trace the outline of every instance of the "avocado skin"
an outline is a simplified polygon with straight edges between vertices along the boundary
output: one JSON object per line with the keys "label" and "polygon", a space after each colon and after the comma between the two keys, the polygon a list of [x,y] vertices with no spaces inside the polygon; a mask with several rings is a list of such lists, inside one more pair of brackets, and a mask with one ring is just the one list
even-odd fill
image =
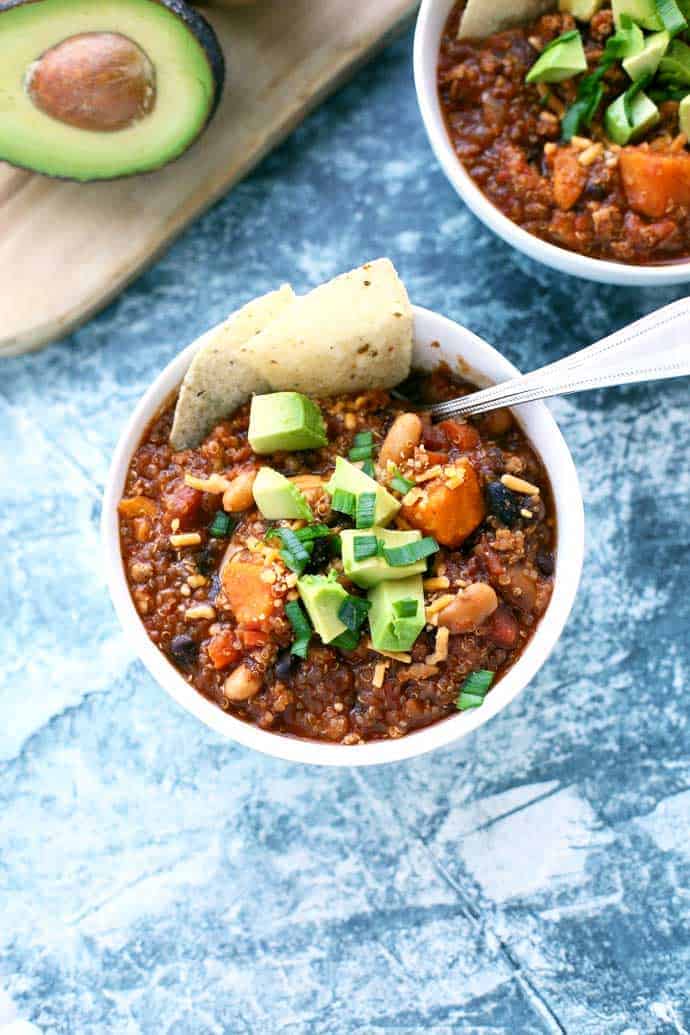
{"label": "avocado skin", "polygon": [[[222,48],[214,29],[204,16],[181,0],[151,0],[167,9],[181,20],[201,45],[210,68],[215,88],[213,100],[206,120],[195,137],[180,155],[144,172],[123,173],[110,177],[103,177],[91,182],[107,183],[132,176],[140,176],[149,175],[178,160],[194,146],[208,126],[216,112],[221,100],[226,77],[226,63]],[[0,15],[12,9],[36,3],[40,4],[42,0],[0,0]],[[74,177],[61,176],[39,173],[49,178],[70,182],[83,182]],[[9,163],[14,167],[33,172],[38,171],[29,166],[24,166],[18,163]]]}

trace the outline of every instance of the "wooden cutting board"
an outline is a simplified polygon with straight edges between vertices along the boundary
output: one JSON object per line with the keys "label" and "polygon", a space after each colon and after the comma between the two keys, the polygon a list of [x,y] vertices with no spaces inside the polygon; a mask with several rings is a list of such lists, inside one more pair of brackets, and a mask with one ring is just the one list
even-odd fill
{"label": "wooden cutting board", "polygon": [[226,55],[228,75],[223,101],[207,133],[184,157],[157,173],[112,182],[83,185],[53,180],[0,165],[0,356],[17,354],[41,347],[73,329],[107,303],[181,232],[187,224],[235,184],[418,6],[410,0],[260,0],[256,5],[228,10],[205,8],[204,12],[217,30]]}

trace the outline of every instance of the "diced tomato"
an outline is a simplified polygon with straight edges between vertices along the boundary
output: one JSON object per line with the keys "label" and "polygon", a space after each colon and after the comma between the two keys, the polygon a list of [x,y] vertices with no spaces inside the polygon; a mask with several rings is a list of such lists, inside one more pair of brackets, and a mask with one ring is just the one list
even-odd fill
{"label": "diced tomato", "polygon": [[439,426],[444,432],[450,442],[459,449],[463,451],[469,451],[477,446],[479,439],[479,435],[476,429],[470,424],[461,422],[454,420],[447,420],[440,423]]}
{"label": "diced tomato", "polygon": [[451,489],[446,478],[435,479],[423,485],[424,497],[402,508],[401,515],[411,526],[419,529],[426,535],[432,536],[443,545],[457,548],[478,526],[485,517],[485,505],[478,476],[472,464],[464,459],[457,464],[465,468],[465,480]]}
{"label": "diced tomato", "polygon": [[428,451],[427,449],[426,455],[428,462],[428,466],[430,467],[447,464],[449,459],[447,452],[433,451]]}
{"label": "diced tomato", "polygon": [[225,597],[238,623],[248,628],[263,624],[273,611],[274,596],[270,584],[264,581],[261,576],[265,569],[262,558],[248,560],[233,558],[222,568],[221,577]]}
{"label": "diced tomato", "polygon": [[442,450],[448,448],[448,440],[443,430],[443,424],[434,425],[430,423],[425,423],[423,428],[422,439],[423,443],[427,450]]}
{"label": "diced tomato", "polygon": [[562,210],[566,211],[572,208],[578,201],[587,182],[587,168],[579,163],[577,150],[570,148],[560,148],[555,155],[553,166],[553,192],[555,204]]}
{"label": "diced tomato", "polygon": [[264,632],[260,630],[245,628],[239,628],[238,635],[244,647],[248,649],[265,646],[268,641],[268,635]]}
{"label": "diced tomato", "polygon": [[170,525],[175,518],[179,521],[179,527],[181,531],[189,531],[193,529],[198,520],[204,494],[197,490],[185,485],[181,485],[165,498],[166,521]]}
{"label": "diced tomato", "polygon": [[629,205],[638,212],[656,220],[677,207],[690,207],[690,154],[685,152],[662,154],[637,147],[621,150],[619,164],[623,185]]}
{"label": "diced tomato", "polygon": [[210,642],[207,649],[210,658],[215,668],[220,670],[237,661],[242,656],[242,652],[236,644],[234,631],[230,629],[224,629],[215,635]]}

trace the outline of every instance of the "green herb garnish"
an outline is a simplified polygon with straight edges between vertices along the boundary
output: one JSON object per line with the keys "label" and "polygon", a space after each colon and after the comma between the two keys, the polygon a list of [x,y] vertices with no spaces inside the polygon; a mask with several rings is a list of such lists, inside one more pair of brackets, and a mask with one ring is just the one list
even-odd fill
{"label": "green herb garnish", "polygon": [[294,634],[294,638],[291,649],[291,653],[306,659],[309,644],[312,636],[312,627],[299,601],[290,601],[285,606],[285,612],[291,624]]}
{"label": "green herb garnish", "polygon": [[456,704],[457,708],[462,711],[467,710],[481,706],[488,691],[495,677],[495,673],[488,670],[478,670],[470,674],[463,683]]}
{"label": "green herb garnish", "polygon": [[425,537],[419,540],[397,547],[389,548],[383,547],[383,554],[388,564],[394,567],[401,567],[413,564],[439,551],[438,543],[431,537]]}
{"label": "green herb garnish", "polygon": [[397,618],[405,618],[417,616],[418,606],[418,601],[412,598],[407,598],[393,602],[393,609]]}
{"label": "green herb garnish", "polygon": [[368,613],[371,606],[369,600],[351,595],[348,595],[341,605],[338,611],[338,617],[347,627],[351,632],[359,632],[366,619]]}
{"label": "green herb garnish", "polygon": [[356,527],[360,529],[372,527],[374,524],[377,498],[376,493],[365,492],[358,495],[356,501]]}
{"label": "green herb garnish", "polygon": [[403,476],[397,467],[394,467],[393,472],[393,476],[390,482],[390,487],[405,496],[415,485],[415,482],[408,479]]}
{"label": "green herb garnish", "polygon": [[214,517],[212,522],[208,529],[209,535],[213,538],[227,538],[231,536],[237,522],[225,511],[219,510]]}
{"label": "green herb garnish", "polygon": [[338,512],[343,513],[354,519],[356,508],[356,498],[354,494],[345,490],[340,489],[336,489],[333,495],[331,503],[332,509]]}
{"label": "green herb garnish", "polygon": [[363,536],[358,536],[353,539],[353,555],[355,561],[361,561],[377,555],[379,541],[375,535],[365,535]]}
{"label": "green herb garnish", "polygon": [[665,29],[672,35],[676,35],[688,27],[687,21],[675,0],[655,0],[656,9]]}
{"label": "green herb garnish", "polygon": [[358,646],[360,638],[360,634],[352,631],[348,629],[330,642],[329,646],[334,646],[342,650],[350,651],[354,650]]}

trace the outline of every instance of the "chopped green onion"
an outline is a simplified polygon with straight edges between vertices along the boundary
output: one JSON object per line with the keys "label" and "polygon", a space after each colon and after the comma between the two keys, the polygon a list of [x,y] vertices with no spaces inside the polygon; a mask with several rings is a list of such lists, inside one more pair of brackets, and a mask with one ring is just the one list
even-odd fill
{"label": "chopped green onion", "polygon": [[457,708],[462,711],[480,707],[484,701],[484,697],[482,696],[471,694],[464,691],[459,696],[456,703]]}
{"label": "chopped green onion", "polygon": [[634,125],[633,103],[634,99],[652,79],[651,75],[643,76],[631,85],[625,92],[623,96],[623,103],[625,116],[630,126]]}
{"label": "chopped green onion", "polygon": [[330,540],[330,545],[333,556],[338,557],[342,556],[342,540],[340,534],[334,534]]}
{"label": "chopped green onion", "polygon": [[459,710],[467,710],[481,706],[488,691],[495,677],[495,673],[488,670],[479,670],[472,673],[467,677],[462,685],[456,705]]}
{"label": "chopped green onion", "polygon": [[601,81],[611,63],[611,59],[607,62],[603,63],[591,74],[582,78],[578,86],[576,99],[566,111],[561,121],[562,139],[567,142],[578,133],[582,126],[590,125],[600,105],[604,95],[604,88]]}
{"label": "chopped green onion", "polygon": [[579,30],[575,29],[573,30],[569,30],[552,40],[542,49],[541,54],[546,53],[554,47],[563,43],[569,42],[580,36]]}
{"label": "chopped green onion", "polygon": [[357,433],[354,437],[353,442],[353,447],[373,447],[374,441],[373,433],[369,431]]}
{"label": "chopped green onion", "polygon": [[604,51],[601,63],[608,66],[617,60],[623,59],[641,51],[644,45],[644,35],[642,31],[629,15],[623,13],[620,17],[620,26],[616,32],[606,40]]}
{"label": "chopped green onion", "polygon": [[462,689],[467,692],[474,694],[486,694],[491,686],[495,676],[495,672],[487,670],[478,670],[471,673],[466,679],[463,684]]}
{"label": "chopped green onion", "polygon": [[211,537],[216,538],[225,538],[230,537],[236,525],[236,521],[225,511],[219,510],[216,514],[208,530]]}
{"label": "chopped green onion", "polygon": [[309,644],[312,634],[312,627],[299,601],[290,601],[285,606],[285,612],[292,626],[294,634],[294,640],[291,649],[291,653],[306,659]]}
{"label": "chopped green onion", "polygon": [[359,529],[372,527],[374,524],[377,498],[376,493],[365,492],[358,495],[356,502],[356,527]]}
{"label": "chopped green onion", "polygon": [[354,650],[358,646],[360,638],[360,634],[352,631],[348,629],[330,642],[329,646],[334,646],[342,650],[350,651]]}
{"label": "chopped green onion", "polygon": [[408,493],[416,484],[402,475],[396,466],[394,469],[394,475],[390,482],[390,487],[404,495]]}
{"label": "chopped green onion", "polygon": [[342,603],[338,611],[338,617],[347,627],[351,632],[359,632],[366,618],[371,605],[369,600],[351,595],[348,595]]}
{"label": "chopped green onion", "polygon": [[312,524],[296,531],[295,534],[301,542],[306,542],[331,535],[331,529],[327,526],[323,524]]}
{"label": "chopped green onion", "polygon": [[299,574],[303,572],[309,562],[313,548],[313,542],[309,541],[305,543],[301,541],[297,534],[292,529],[279,527],[273,529],[267,534],[267,538],[277,536],[281,539],[284,549],[280,551],[280,555],[286,566]]}
{"label": "chopped green onion", "polygon": [[656,0],[655,4],[657,12],[662,22],[664,27],[671,35],[675,35],[682,31],[688,27],[687,21],[675,0]]}
{"label": "chopped green onion", "polygon": [[352,461],[369,460],[373,454],[373,446],[367,446],[355,447],[351,448],[348,454],[348,458]]}
{"label": "chopped green onion", "polygon": [[378,545],[379,541],[375,535],[355,536],[353,543],[353,553],[355,561],[361,561],[377,555],[378,551]]}
{"label": "chopped green onion", "polygon": [[345,490],[340,489],[336,489],[333,495],[331,505],[333,510],[346,514],[351,518],[355,516],[356,506],[356,498],[354,494]]}
{"label": "chopped green onion", "polygon": [[402,618],[413,617],[417,615],[418,607],[418,601],[412,598],[407,598],[393,602],[393,609],[397,617]]}
{"label": "chopped green onion", "polygon": [[362,466],[362,471],[370,477],[375,479],[376,473],[374,462],[370,459],[366,459]]}
{"label": "chopped green onion", "polygon": [[401,567],[413,564],[437,552],[439,547],[436,541],[430,537],[425,537],[419,540],[398,547],[388,548],[384,547],[383,554],[388,564],[394,567]]}

